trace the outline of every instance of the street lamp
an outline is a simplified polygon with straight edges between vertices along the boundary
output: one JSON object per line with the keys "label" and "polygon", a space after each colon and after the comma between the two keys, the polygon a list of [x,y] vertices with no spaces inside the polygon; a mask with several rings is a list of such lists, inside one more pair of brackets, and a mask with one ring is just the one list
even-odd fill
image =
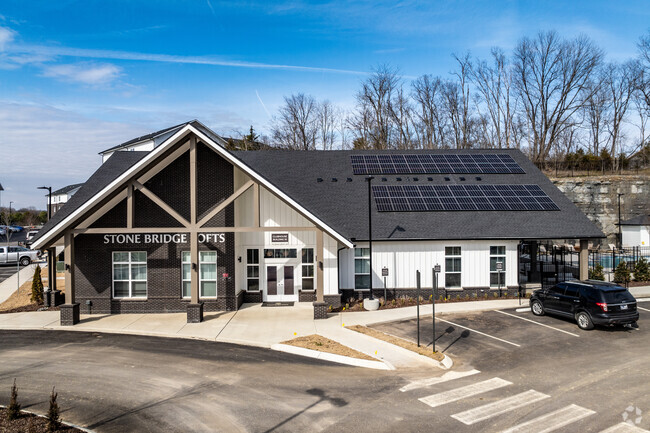
{"label": "street lamp", "polygon": [[47,187],[45,186],[37,187],[37,189],[49,190],[48,191],[48,210],[47,208],[48,221],[50,220],[51,216],[51,198],[52,190],[51,186]]}
{"label": "street lamp", "polygon": [[372,206],[371,201],[372,197],[371,182],[374,178],[373,176],[369,176],[366,178],[368,185],[368,227],[369,249],[369,279],[370,299],[374,301],[373,286],[373,278],[372,255]]}
{"label": "street lamp", "polygon": [[622,247],[622,238],[621,219],[621,197],[625,194],[621,193],[618,193],[618,248],[621,249]]}
{"label": "street lamp", "polygon": [[12,207],[13,201],[10,201],[9,206],[9,213],[7,221],[7,226],[9,226],[11,225],[11,221]]}

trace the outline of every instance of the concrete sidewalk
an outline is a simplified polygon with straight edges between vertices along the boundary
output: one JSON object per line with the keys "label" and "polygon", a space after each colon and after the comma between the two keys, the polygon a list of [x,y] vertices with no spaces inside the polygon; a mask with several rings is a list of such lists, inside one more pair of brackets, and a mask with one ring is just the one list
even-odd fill
{"label": "concrete sidewalk", "polygon": [[[429,368],[440,365],[433,360],[393,345],[345,328],[351,325],[364,325],[416,318],[416,306],[369,312],[350,312],[330,314],[326,320],[314,320],[312,303],[297,303],[291,307],[264,307],[260,304],[244,304],[240,310],[233,312],[219,312],[205,313],[203,322],[188,325],[186,313],[149,314],[81,315],[81,322],[75,326],[63,327],[59,325],[59,311],[52,311],[0,314],[0,329],[14,329],[37,330],[41,329],[129,334],[198,339],[270,348],[274,345],[299,336],[318,334],[378,359],[395,368]],[[436,314],[458,313],[514,308],[519,307],[519,299],[460,302],[436,304]],[[650,296],[650,286],[633,289],[637,298]],[[432,305],[421,305],[420,316],[432,315]],[[521,307],[528,307],[528,299],[521,299]]]}
{"label": "concrete sidewalk", "polygon": [[42,268],[42,275],[47,276],[47,272],[43,270],[48,268],[42,263],[36,262],[21,268],[20,272],[16,272],[8,278],[0,283],[0,303],[4,302],[7,299],[18,289],[18,284],[23,285],[25,281],[29,280],[31,281],[37,264],[40,264]]}

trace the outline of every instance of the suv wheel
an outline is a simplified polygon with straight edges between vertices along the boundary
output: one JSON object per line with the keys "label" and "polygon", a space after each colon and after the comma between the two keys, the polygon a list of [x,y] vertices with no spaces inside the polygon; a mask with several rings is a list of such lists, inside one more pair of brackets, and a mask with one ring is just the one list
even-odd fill
{"label": "suv wheel", "polygon": [[537,316],[541,316],[544,315],[544,310],[543,306],[541,302],[537,300],[536,300],[532,302],[531,306],[531,310],[533,314]]}
{"label": "suv wheel", "polygon": [[588,313],[581,311],[576,314],[576,321],[579,327],[580,328],[584,330],[590,330],[594,328],[594,325]]}
{"label": "suv wheel", "polygon": [[20,258],[20,265],[23,266],[28,266],[31,262],[31,261],[29,257],[24,257]]}

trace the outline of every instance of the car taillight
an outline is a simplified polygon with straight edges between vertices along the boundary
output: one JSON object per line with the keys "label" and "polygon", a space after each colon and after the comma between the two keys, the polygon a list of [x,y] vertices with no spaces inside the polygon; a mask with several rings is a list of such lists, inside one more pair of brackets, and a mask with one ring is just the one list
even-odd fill
{"label": "car taillight", "polygon": [[596,303],[596,305],[600,307],[603,310],[601,311],[607,312],[608,310],[608,308],[607,303]]}

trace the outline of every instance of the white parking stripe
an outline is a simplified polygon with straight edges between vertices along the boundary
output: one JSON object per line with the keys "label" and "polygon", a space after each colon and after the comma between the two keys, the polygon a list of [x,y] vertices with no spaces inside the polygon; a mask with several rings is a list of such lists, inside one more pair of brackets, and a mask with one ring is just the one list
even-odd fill
{"label": "white parking stripe", "polygon": [[527,312],[531,311],[530,307],[526,307],[524,308],[518,308],[514,311],[519,312]]}
{"label": "white parking stripe", "polygon": [[481,372],[475,369],[474,369],[469,371],[461,372],[451,371],[447,372],[441,376],[419,380],[413,381],[409,384],[399,389],[402,392],[404,392],[437,384],[445,382],[459,378],[466,377],[477,374]]}
{"label": "white parking stripe", "polygon": [[487,404],[459,413],[452,415],[452,417],[467,425],[471,425],[477,422],[497,416],[512,410],[517,409],[536,402],[550,397],[549,395],[543,394],[534,390],[530,390],[525,392]]}
{"label": "white parking stripe", "polygon": [[639,302],[650,302],[650,298],[637,298],[636,301]]}
{"label": "white parking stripe", "polygon": [[602,431],[601,433],[650,433],[649,431],[633,425],[623,422],[607,429]]}
{"label": "white parking stripe", "polygon": [[515,315],[498,310],[495,310],[496,312],[513,317],[533,323],[545,327],[570,335],[577,337],[580,335],[573,333],[557,328],[529,319]]}
{"label": "white parking stripe", "polygon": [[650,309],[648,309],[640,307],[637,305],[637,309],[639,309],[645,311],[650,312]]}
{"label": "white parking stripe", "polygon": [[553,431],[596,413],[596,412],[573,404],[562,409],[552,412],[516,426],[506,430],[502,433],[545,433]]}
{"label": "white parking stripe", "polygon": [[437,318],[435,319],[449,324],[450,324],[476,333],[505,343],[510,344],[517,347],[520,347],[520,345],[491,335],[481,332],[465,326],[461,325],[445,320]]}
{"label": "white parking stripe", "polygon": [[511,382],[498,378],[493,378],[488,380],[465,386],[440,393],[421,398],[419,400],[432,407],[436,407],[476,395],[504,387],[512,384]]}

